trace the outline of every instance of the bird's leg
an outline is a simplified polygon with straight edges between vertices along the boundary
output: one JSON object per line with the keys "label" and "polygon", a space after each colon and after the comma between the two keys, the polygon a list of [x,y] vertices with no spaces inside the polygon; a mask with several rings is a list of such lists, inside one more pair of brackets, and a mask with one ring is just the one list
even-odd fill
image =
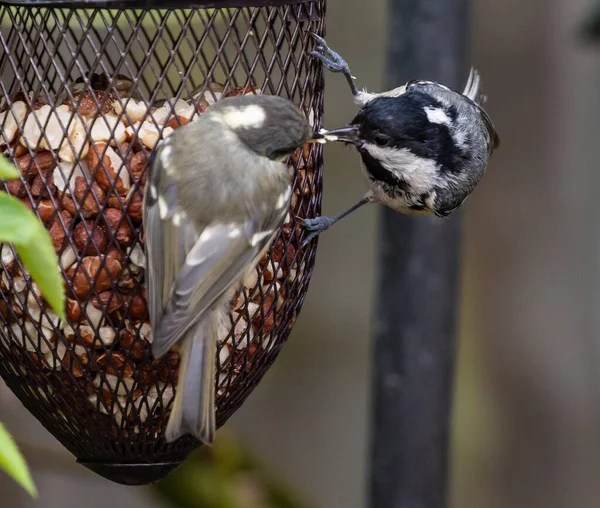
{"label": "bird's leg", "polygon": [[305,231],[309,233],[303,242],[302,247],[304,247],[312,240],[324,231],[340,220],[364,205],[374,201],[370,194],[368,194],[355,204],[343,212],[335,216],[330,217],[322,216],[311,219],[299,219]]}
{"label": "bird's leg", "polygon": [[328,70],[335,73],[343,73],[351,89],[352,94],[356,97],[360,93],[356,86],[348,64],[340,55],[329,48],[324,38],[312,32],[308,33],[316,40],[317,44],[316,49],[309,54],[319,59]]}

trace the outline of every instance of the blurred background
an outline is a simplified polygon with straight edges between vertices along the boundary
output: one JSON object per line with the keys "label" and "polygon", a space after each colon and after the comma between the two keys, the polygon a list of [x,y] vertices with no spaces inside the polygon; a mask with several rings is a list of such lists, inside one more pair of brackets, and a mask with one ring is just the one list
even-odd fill
{"label": "blurred background", "polygon": [[[583,44],[577,33],[591,7],[590,0],[473,0],[471,59],[483,74],[488,109],[502,137],[502,146],[492,160],[488,173],[463,209],[462,282],[458,364],[454,407],[451,470],[451,507],[456,508],[575,508],[597,507],[600,496],[600,311],[600,234],[593,207],[598,193],[600,89],[600,55],[597,48]],[[244,507],[366,508],[368,472],[371,343],[370,322],[374,293],[378,207],[362,209],[322,237],[308,297],[289,341],[271,371],[222,431],[213,452],[201,451],[159,488],[128,488],[112,484],[80,467],[2,385],[0,389],[0,416],[18,440],[31,465],[42,497],[35,503],[5,476],[0,475],[1,505],[13,508],[85,506],[89,508]],[[361,86],[382,91],[386,36],[386,0],[328,0],[328,41],[346,57]],[[327,146],[323,214],[336,213],[353,202],[366,190],[353,149]],[[327,73],[326,125],[333,127],[345,124],[355,113],[344,79]],[[198,496],[175,504],[167,498],[188,478],[194,478]]]}

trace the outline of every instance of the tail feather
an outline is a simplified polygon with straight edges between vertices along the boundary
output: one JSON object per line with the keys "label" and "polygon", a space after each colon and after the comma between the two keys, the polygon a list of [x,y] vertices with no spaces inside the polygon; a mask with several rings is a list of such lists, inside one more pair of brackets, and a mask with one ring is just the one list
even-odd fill
{"label": "tail feather", "polygon": [[186,434],[190,433],[204,444],[212,444],[216,430],[215,411],[215,372],[217,329],[216,313],[212,311],[194,329],[190,330],[182,342],[180,353],[181,359],[178,383],[175,398],[165,433],[166,441],[172,442]]}
{"label": "tail feather", "polygon": [[475,68],[471,68],[471,70],[466,84],[464,89],[463,94],[470,99],[478,104],[482,102],[482,98],[480,95],[481,80],[479,72]]}

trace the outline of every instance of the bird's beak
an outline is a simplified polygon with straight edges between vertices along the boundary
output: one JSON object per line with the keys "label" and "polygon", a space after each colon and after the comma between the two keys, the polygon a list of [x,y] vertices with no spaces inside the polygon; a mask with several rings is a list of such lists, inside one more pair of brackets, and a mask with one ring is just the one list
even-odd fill
{"label": "bird's beak", "polygon": [[313,144],[320,143],[324,143],[327,141],[323,135],[319,132],[314,131],[310,140],[306,141],[306,143]]}
{"label": "bird's beak", "polygon": [[327,130],[323,129],[318,133],[327,141],[335,141],[348,143],[355,144],[358,140],[358,131],[356,127],[352,126],[331,130]]}

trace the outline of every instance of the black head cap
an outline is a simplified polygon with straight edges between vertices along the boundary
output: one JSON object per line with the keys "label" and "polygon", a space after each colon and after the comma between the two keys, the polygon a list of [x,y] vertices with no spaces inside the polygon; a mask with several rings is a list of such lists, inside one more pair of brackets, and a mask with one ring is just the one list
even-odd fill
{"label": "black head cap", "polygon": [[419,157],[433,160],[444,171],[455,172],[460,170],[465,159],[470,157],[469,152],[462,149],[454,141],[448,123],[430,121],[426,111],[430,108],[442,112],[449,123],[456,123],[458,111],[452,106],[445,106],[432,96],[417,90],[411,90],[398,97],[379,97],[369,102],[357,115],[351,124],[357,131],[361,141],[379,146],[408,150]]}
{"label": "black head cap", "polygon": [[279,160],[291,154],[299,147],[318,136],[313,133],[313,129],[299,109],[290,101],[281,97],[269,95],[246,95],[222,99],[213,105],[209,111],[218,115],[227,126],[236,133],[240,140],[253,151],[260,155],[275,160]]}

